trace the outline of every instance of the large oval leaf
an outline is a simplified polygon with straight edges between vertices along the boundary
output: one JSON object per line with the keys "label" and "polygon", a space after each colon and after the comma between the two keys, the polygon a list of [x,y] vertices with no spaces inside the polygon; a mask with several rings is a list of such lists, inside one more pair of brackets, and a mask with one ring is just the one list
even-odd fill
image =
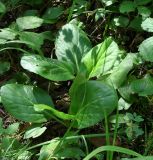
{"label": "large oval leaf", "polygon": [[48,94],[42,90],[36,87],[26,85],[16,84],[8,84],[4,86],[2,86],[1,91],[1,95],[2,103],[6,109],[10,114],[16,118],[24,121],[38,123],[45,122],[46,120],[45,116],[43,113],[39,112],[39,113],[35,111],[34,106],[34,104],[44,104],[48,105],[53,106],[53,104],[52,100]]}
{"label": "large oval leaf", "polygon": [[74,92],[71,100],[72,102],[70,108],[70,114],[74,114],[76,115],[77,123],[77,127],[79,128],[83,128],[91,126],[95,124],[104,118],[105,114],[108,115],[117,107],[118,100],[117,95],[114,89],[106,84],[101,82],[95,81],[89,81],[85,83],[80,85],[75,91],[75,95]]}
{"label": "large oval leaf", "polygon": [[75,78],[74,77],[73,75],[74,75],[71,65],[63,61],[59,61],[55,59],[46,58],[38,55],[24,55],[21,60],[21,66],[25,69],[26,69],[31,72],[35,73],[47,79],[55,81],[63,81],[71,79]]}
{"label": "large oval leaf", "polygon": [[91,44],[86,34],[80,28],[73,24],[65,24],[67,25],[63,26],[61,30],[60,30],[58,35],[56,39],[55,45],[56,55],[59,60],[63,60],[73,64],[74,67],[76,72],[79,71],[79,67],[81,60],[82,56],[88,52],[91,48]]}
{"label": "large oval leaf", "polygon": [[139,94],[139,96],[142,96],[153,95],[153,77],[151,77],[148,73],[144,78],[135,80],[132,82],[131,83],[131,90],[135,93]]}
{"label": "large oval leaf", "polygon": [[117,58],[119,51],[120,53],[118,46],[111,38],[107,38],[103,43],[99,44],[93,48],[83,57],[82,62],[85,66],[88,72],[89,78],[100,75],[105,73],[112,68]]}
{"label": "large oval leaf", "polygon": [[16,20],[16,22],[19,28],[22,30],[28,29],[32,29],[37,28],[41,26],[43,22],[43,19],[40,18],[36,16],[24,16],[26,17],[21,17]]}
{"label": "large oval leaf", "polygon": [[153,62],[153,37],[149,37],[151,38],[148,38],[141,43],[139,47],[139,52],[143,59],[147,61]]}

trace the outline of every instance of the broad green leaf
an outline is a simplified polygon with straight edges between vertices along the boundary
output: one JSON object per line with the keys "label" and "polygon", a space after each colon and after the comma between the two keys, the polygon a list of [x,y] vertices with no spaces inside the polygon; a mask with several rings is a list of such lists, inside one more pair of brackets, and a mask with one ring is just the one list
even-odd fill
{"label": "broad green leaf", "polygon": [[72,69],[71,65],[64,61],[59,61],[55,59],[46,58],[38,55],[24,55],[21,60],[21,66],[25,69],[26,69],[31,72],[35,73],[47,79],[55,81],[64,81],[69,80],[74,78],[74,73]]}
{"label": "broad green leaf", "polygon": [[35,110],[39,112],[40,111],[46,110],[50,111],[50,114],[52,114],[61,119],[66,120],[71,120],[75,119],[75,116],[73,115],[67,114],[63,112],[61,112],[47,105],[43,104],[35,104],[34,107]]}
{"label": "broad green leaf", "polygon": [[18,26],[21,30],[32,29],[37,28],[41,26],[43,22],[43,19],[40,18],[36,16],[24,16],[26,17],[21,17],[16,20],[16,22]]}
{"label": "broad green leaf", "polygon": [[28,122],[39,123],[45,122],[46,120],[45,116],[43,112],[39,112],[39,113],[34,110],[34,104],[40,104],[40,103],[53,106],[53,103],[50,96],[45,92],[37,87],[30,86],[26,85],[16,84],[8,84],[1,87],[1,95],[2,103],[7,111],[13,116],[18,119]]}
{"label": "broad green leaf", "polygon": [[153,156],[145,156],[147,157],[137,158],[123,158],[120,160],[153,160]]}
{"label": "broad green leaf", "polygon": [[4,3],[0,2],[0,13],[5,13],[6,11],[6,5],[5,7]]}
{"label": "broad green leaf", "polygon": [[48,8],[43,16],[43,19],[48,20],[58,20],[59,16],[61,16],[63,14],[64,10],[64,9],[61,5],[60,7],[56,7]]}
{"label": "broad green leaf", "polygon": [[135,93],[136,93],[140,96],[142,96],[153,95],[153,77],[151,77],[148,73],[144,78],[135,80],[132,82],[131,83],[131,90]]}
{"label": "broad green leaf", "polygon": [[153,32],[153,18],[147,18],[146,20],[142,22],[141,26],[143,29],[144,30],[148,32]]}
{"label": "broad green leaf", "polygon": [[108,151],[118,152],[123,153],[129,155],[130,155],[142,158],[144,157],[140,154],[135,152],[135,151],[121,147],[115,146],[101,146],[103,147],[98,147],[98,148],[94,150],[83,159],[84,160],[89,160],[97,154],[101,152]]}
{"label": "broad green leaf", "polygon": [[85,66],[87,70],[88,74],[89,79],[90,78],[95,76],[99,76],[100,74],[104,74],[112,68],[115,62],[120,51],[119,50],[118,46],[111,38],[107,38],[103,43],[99,44],[93,48],[82,58],[82,62]]}
{"label": "broad green leaf", "polygon": [[1,75],[6,72],[10,69],[10,63],[9,62],[1,61],[0,62],[0,75]]}
{"label": "broad green leaf", "polygon": [[19,39],[22,41],[27,42],[29,43],[29,47],[31,47],[33,49],[39,50],[43,44],[44,43],[44,39],[43,35],[39,34],[40,33],[30,32],[21,32],[20,35]]}
{"label": "broad green leaf", "polygon": [[[83,128],[85,128],[93,125],[97,123],[104,118],[104,115],[108,116],[117,106],[118,100],[117,95],[114,89],[108,85],[104,83],[96,81],[89,81],[80,85],[76,90],[71,99],[70,112],[70,114],[76,115],[77,122],[76,122],[75,126],[80,129]],[[111,98],[111,102],[110,100]]]}
{"label": "broad green leaf", "polygon": [[152,37],[145,39],[140,45],[138,51],[139,49],[139,53],[145,61],[153,62],[153,37]]}
{"label": "broad green leaf", "polygon": [[24,135],[24,139],[35,138],[36,138],[43,134],[47,128],[45,127],[33,127],[35,128],[31,128],[26,131]]}
{"label": "broad green leaf", "polygon": [[67,24],[63,26],[61,30],[60,30],[55,42],[55,47],[56,55],[58,59],[59,60],[63,60],[69,63],[72,63],[75,70],[75,72],[79,72],[80,68],[80,63],[83,56],[85,54],[91,49],[91,45],[90,41],[85,33],[80,28],[73,24]]}
{"label": "broad green leaf", "polygon": [[134,0],[137,5],[145,5],[153,1],[151,0]]}
{"label": "broad green leaf", "polygon": [[119,9],[121,13],[127,13],[135,11],[136,7],[135,3],[132,1],[123,1],[120,5]]}
{"label": "broad green leaf", "polygon": [[126,81],[128,73],[133,69],[134,65],[135,64],[137,59],[137,55],[135,54],[131,54],[129,53],[125,58],[119,65],[112,73],[108,78],[109,79],[107,79],[109,83],[113,85],[115,89],[116,88],[117,89],[118,88]]}
{"label": "broad green leaf", "polygon": [[[140,6],[136,9],[138,9],[138,13],[144,18],[146,18],[150,16],[151,14],[151,10],[149,8],[142,6]],[[143,23],[142,22],[142,24],[143,24]]]}

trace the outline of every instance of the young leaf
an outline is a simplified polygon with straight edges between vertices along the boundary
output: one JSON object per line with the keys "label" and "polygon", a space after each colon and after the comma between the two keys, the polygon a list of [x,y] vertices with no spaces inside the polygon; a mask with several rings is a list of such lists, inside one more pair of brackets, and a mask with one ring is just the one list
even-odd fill
{"label": "young leaf", "polygon": [[55,59],[46,58],[38,55],[24,55],[21,60],[21,66],[25,69],[26,69],[31,72],[35,73],[47,79],[55,81],[64,81],[69,80],[74,78],[74,73],[72,69],[71,64],[68,63],[64,61],[59,61]]}
{"label": "young leaf", "polygon": [[140,97],[141,96],[153,95],[153,77],[152,77],[148,74],[146,75],[145,76],[145,77],[141,79],[135,80],[132,82],[131,83],[131,89],[134,93],[138,93]]}
{"label": "young leaf", "polygon": [[153,37],[152,37],[145,39],[140,45],[138,51],[139,49],[139,53],[145,61],[153,62],[153,55],[152,57],[153,53]]}
{"label": "young leaf", "polygon": [[56,55],[58,59],[59,60],[63,60],[69,63],[73,64],[73,68],[75,69],[75,72],[78,72],[80,68],[80,63],[83,56],[85,54],[91,49],[91,45],[90,41],[85,33],[80,28],[73,24],[67,24],[62,27],[62,28],[59,32],[59,33],[56,39],[55,46]]}
{"label": "young leaf", "polygon": [[153,32],[153,18],[147,18],[146,20],[142,22],[141,26],[143,29],[144,30],[148,32]]}
{"label": "young leaf", "polygon": [[26,17],[21,17],[16,20],[16,22],[18,26],[21,30],[32,29],[37,28],[41,26],[43,22],[43,19],[40,18],[36,16],[24,16]]}
{"label": "young leaf", "polygon": [[39,112],[39,113],[34,110],[34,104],[40,104],[40,103],[53,106],[53,104],[52,100],[48,94],[42,90],[36,87],[26,85],[16,84],[8,84],[1,87],[1,95],[2,103],[7,111],[13,116],[18,119],[28,122],[41,123],[46,121],[45,115],[41,112]]}
{"label": "young leaf", "polygon": [[[75,127],[76,125],[79,129],[88,127],[93,125],[97,123],[101,120],[103,119],[105,114],[108,116],[117,106],[118,100],[117,95],[114,89],[108,85],[104,83],[96,81],[89,81],[82,84],[75,90],[75,95],[74,93],[71,99],[70,114],[76,115],[77,123],[76,121]],[[111,98],[111,102],[110,100]]]}
{"label": "young leaf", "polygon": [[100,74],[104,74],[113,67],[114,64],[117,58],[119,51],[120,53],[118,46],[111,38],[107,38],[103,43],[99,44],[93,48],[82,58],[82,62],[86,68],[88,73],[88,76],[89,78],[100,75]]}

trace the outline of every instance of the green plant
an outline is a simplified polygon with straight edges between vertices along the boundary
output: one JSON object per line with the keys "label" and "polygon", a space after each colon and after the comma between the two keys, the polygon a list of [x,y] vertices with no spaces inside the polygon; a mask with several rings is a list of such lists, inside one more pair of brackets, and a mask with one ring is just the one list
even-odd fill
{"label": "green plant", "polygon": [[[8,2],[2,0],[0,3],[0,19],[5,22],[5,25],[1,24],[0,35],[0,79],[0,102],[2,105],[2,115],[6,112],[16,119],[30,124],[30,126],[24,129],[22,133],[17,132],[20,122],[11,125],[4,129],[1,122],[1,139],[2,143],[0,153],[2,158],[29,159],[36,158],[40,160],[53,159],[88,159],[94,157],[98,159],[105,159],[109,160],[118,159],[151,159],[152,157],[151,148],[152,143],[145,148],[143,140],[145,134],[147,143],[147,135],[152,122],[152,118],[145,118],[151,113],[145,113],[147,107],[152,105],[153,86],[152,69],[153,57],[152,59],[153,41],[152,34],[153,30],[152,9],[153,4],[151,0],[137,0],[131,1],[124,0],[120,1],[116,0],[101,0],[89,1],[83,0],[68,2],[70,1],[48,1],[45,3],[41,0],[36,1],[32,0],[12,0]],[[125,135],[124,139],[131,143],[133,139],[142,138],[143,149],[145,157],[131,150],[117,146],[118,137],[123,138],[122,134]],[[48,136],[52,140],[44,142],[42,137],[48,132],[48,125],[53,122],[61,124],[61,130],[60,137],[55,136]],[[97,149],[90,153],[94,146],[90,144],[90,137],[104,137],[104,143]],[[105,134],[90,134],[94,127],[100,132],[105,132]],[[62,96],[66,96],[68,102],[58,103],[59,99],[63,100]],[[13,15],[10,19],[6,20],[7,15]],[[141,128],[141,124],[147,128],[143,131]],[[128,153],[127,158],[123,158],[125,153]],[[112,131],[110,125],[113,122],[113,129]],[[112,152],[122,152],[116,155]],[[139,158],[131,158],[130,155],[135,156]],[[23,147],[19,152],[19,145]],[[37,138],[42,142],[37,143]],[[31,139],[31,144],[25,144],[30,141]],[[141,108],[145,109],[144,114]],[[63,133],[62,128],[66,129]],[[107,151],[106,155],[102,152]],[[16,143],[18,144],[14,150]]]}

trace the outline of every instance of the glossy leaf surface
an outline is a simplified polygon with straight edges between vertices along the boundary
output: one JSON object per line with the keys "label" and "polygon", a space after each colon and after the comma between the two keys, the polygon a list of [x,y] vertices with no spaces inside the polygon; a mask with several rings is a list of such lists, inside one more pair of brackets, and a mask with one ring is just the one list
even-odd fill
{"label": "glossy leaf surface", "polygon": [[16,84],[8,84],[1,87],[1,96],[2,102],[5,108],[10,114],[16,118],[24,121],[29,122],[39,123],[44,122],[47,120],[45,117],[44,113],[39,112],[39,113],[34,110],[34,104],[38,104],[42,103],[44,104],[53,106],[53,103],[50,97],[47,93],[40,89],[36,87],[26,85]]}
{"label": "glossy leaf surface", "polygon": [[71,100],[72,102],[70,108],[70,114],[72,114],[76,115],[77,123],[76,127],[77,126],[79,128],[83,128],[91,126],[97,123],[104,118],[104,115],[108,116],[117,106],[118,100],[117,95],[114,89],[106,84],[96,81],[88,81],[88,82],[81,84],[75,91],[75,95],[74,93]]}
{"label": "glossy leaf surface", "polygon": [[91,45],[90,41],[85,33],[80,28],[73,24],[67,24],[62,27],[62,28],[59,32],[59,33],[56,39],[55,46],[56,55],[58,59],[59,60],[63,60],[69,63],[73,64],[75,71],[76,72],[80,70],[80,63],[83,56],[85,54],[91,49]]}
{"label": "glossy leaf surface", "polygon": [[25,69],[26,69],[31,72],[35,73],[47,79],[55,81],[65,81],[74,78],[73,73],[74,75],[71,65],[67,63],[64,61],[59,61],[55,59],[46,58],[38,55],[24,55],[21,60],[21,66]]}

